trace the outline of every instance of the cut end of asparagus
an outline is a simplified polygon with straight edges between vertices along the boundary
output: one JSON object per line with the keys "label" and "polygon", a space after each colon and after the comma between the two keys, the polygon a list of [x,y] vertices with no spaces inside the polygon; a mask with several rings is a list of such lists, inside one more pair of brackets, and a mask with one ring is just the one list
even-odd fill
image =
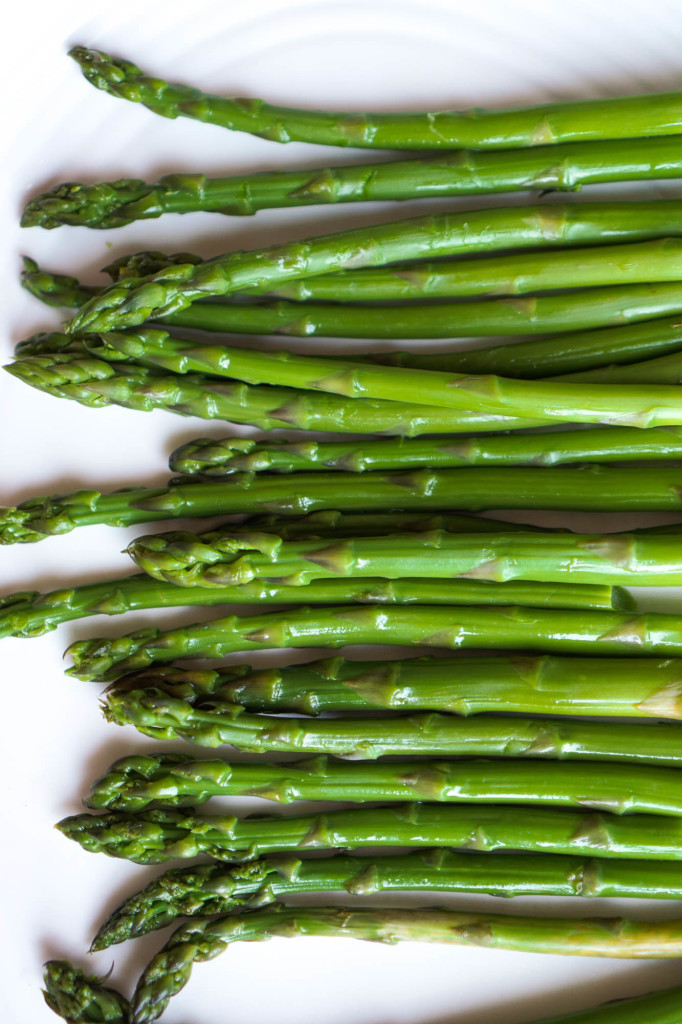
{"label": "cut end of asparagus", "polygon": [[101,1024],[125,1024],[129,1019],[129,1003],[119,992],[102,984],[103,979],[85,973],[64,960],[52,960],[45,963],[43,995],[48,1006],[57,1014],[71,1024],[89,1024],[89,1022],[101,1022]]}

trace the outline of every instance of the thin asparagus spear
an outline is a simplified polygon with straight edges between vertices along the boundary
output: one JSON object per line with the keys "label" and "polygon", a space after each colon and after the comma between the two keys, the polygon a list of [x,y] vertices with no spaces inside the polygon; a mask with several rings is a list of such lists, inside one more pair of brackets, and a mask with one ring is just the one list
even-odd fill
{"label": "thin asparagus spear", "polygon": [[[76,45],[69,52],[90,84],[118,97],[145,104],[153,112],[172,119],[181,115],[234,130],[247,132],[278,142],[301,141],[331,145],[408,150],[469,148],[509,149],[575,141],[638,138],[649,136],[678,135],[682,130],[680,111],[682,96],[679,92],[555,103],[510,110],[476,110],[427,113],[342,113],[272,106],[262,100],[226,98],[207,94],[195,88],[150,77],[130,61],[114,58],[105,52]],[[554,160],[563,159],[560,150]]]}
{"label": "thin asparagus spear", "polygon": [[632,814],[621,817],[609,812],[526,806],[407,803],[375,807],[358,807],[294,816],[260,815],[241,818],[224,814],[199,814],[195,809],[162,807],[133,813],[117,811],[94,814],[83,813],[63,819],[56,827],[66,837],[79,843],[85,851],[126,859],[141,864],[165,863],[169,859],[206,855],[221,861],[249,860],[267,853],[387,846],[417,847],[450,846],[491,855],[495,851],[575,855],[621,860],[653,861],[666,872],[665,861],[682,861],[682,820],[671,816]]}
{"label": "thin asparagus spear", "polygon": [[[682,330],[679,317],[656,319],[624,326],[609,327],[498,346],[433,353],[408,352],[376,353],[364,357],[354,356],[355,360],[441,371],[490,372],[531,379],[546,375],[548,370],[557,375],[595,370],[596,375],[588,379],[599,380],[602,373],[614,384],[620,381],[612,364],[632,363],[639,359],[644,370],[646,363],[659,374],[666,364],[654,365],[652,359],[679,352],[682,345]],[[35,263],[25,260],[30,267],[22,276],[22,284],[38,298],[50,305],[77,307],[84,301],[80,284],[76,279],[39,271]],[[141,253],[131,257],[125,257],[112,266],[126,278],[126,267],[135,265],[139,257],[143,268],[167,266],[186,253],[169,258],[160,253]],[[49,345],[48,336],[42,335],[16,345],[16,355],[41,354]],[[296,285],[302,289],[314,281],[320,284],[340,275],[325,275],[318,278],[304,279]],[[678,378],[674,377],[652,378],[655,383],[669,383]],[[550,261],[545,261],[544,266],[550,268],[564,254],[559,254]],[[99,294],[100,289],[93,289],[93,294]]]}
{"label": "thin asparagus spear", "polygon": [[349,759],[373,759],[393,755],[427,756],[520,757],[619,762],[679,767],[682,762],[682,727],[679,723],[657,724],[627,724],[608,722],[562,721],[543,717],[478,716],[468,719],[431,712],[386,719],[354,716],[330,720],[254,715],[216,695],[206,704],[196,704],[178,699],[158,689],[127,689],[107,693],[102,710],[107,720],[121,726],[132,724],[139,732],[158,740],[183,739],[202,747],[229,745],[240,751],[326,754]]}
{"label": "thin asparagus spear", "polygon": [[211,959],[223,952],[232,942],[262,940],[278,935],[288,937],[303,935],[345,937],[392,943],[405,940],[450,943],[529,952],[638,959],[679,957],[682,953],[682,921],[673,920],[646,922],[611,917],[571,919],[457,912],[444,908],[410,910],[334,907],[289,907],[275,905],[233,916],[228,915],[207,921],[190,921],[177,930],[146,967],[138,982],[132,1002],[131,1024],[146,1024],[157,1019],[165,1009],[171,997],[181,990],[190,978],[193,964]]}
{"label": "thin asparagus spear", "polygon": [[540,806],[593,808],[619,814],[642,813],[682,816],[682,774],[675,768],[630,764],[539,762],[525,759],[440,761],[433,760],[373,761],[342,761],[320,756],[302,761],[273,764],[261,763],[229,763],[221,759],[199,760],[183,754],[167,753],[124,757],[115,762],[104,776],[94,782],[85,804],[92,809],[139,811],[157,802],[167,806],[185,806],[204,802],[215,796],[255,796],[286,804],[298,799],[353,802],[402,801],[416,798],[440,802],[518,804]]}
{"label": "thin asparagus spear", "polygon": [[44,985],[43,995],[48,1006],[58,1015],[70,1024],[129,1024],[130,1007],[128,1001],[117,991],[103,984],[103,980],[95,976],[87,975],[64,960],[51,960],[44,964]]}
{"label": "thin asparagus spear", "polygon": [[611,861],[580,857],[550,856],[523,853],[498,856],[493,854],[457,853],[440,848],[418,853],[364,857],[343,855],[307,860],[290,855],[276,855],[244,865],[204,864],[167,871],[114,910],[99,929],[90,949],[99,950],[171,925],[181,916],[195,917],[230,913],[245,908],[267,905],[287,895],[303,892],[345,891],[361,897],[394,890],[460,892],[479,892],[508,897],[531,895],[675,899],[682,895],[682,865],[643,861]]}
{"label": "thin asparagus spear", "polygon": [[242,291],[257,286],[269,289],[289,280],[346,269],[385,265],[389,263],[512,248],[532,248],[603,244],[678,236],[682,233],[682,202],[658,200],[650,202],[500,208],[436,215],[338,233],[247,252],[225,254],[200,264],[176,265],[146,278],[121,280],[84,305],[67,329],[72,332],[101,331],[135,325],[183,310],[197,300]]}
{"label": "thin asparagus spear", "polygon": [[682,992],[682,987],[677,987],[632,998],[612,1000],[597,1007],[534,1022],[534,1024],[641,1024],[645,1021],[649,1024],[676,1024]]}
{"label": "thin asparagus spear", "polygon": [[599,611],[484,607],[480,606],[453,609],[434,606],[406,607],[347,606],[326,608],[302,608],[250,617],[231,616],[166,631],[151,627],[123,636],[79,641],[68,648],[74,663],[68,673],[84,680],[112,680],[126,673],[183,658],[219,658],[238,651],[326,646],[336,648],[351,644],[422,645],[451,649],[470,647],[594,655],[680,655],[682,651],[682,622],[679,616],[660,613],[639,614]]}
{"label": "thin asparagus spear", "polygon": [[[86,406],[96,408],[114,404],[146,412],[160,409],[187,416],[244,423],[267,431],[278,428],[356,433],[372,432],[413,436],[425,433],[488,431],[544,426],[549,421],[538,414],[530,420],[505,415],[459,412],[422,405],[365,399],[361,402],[342,396],[283,387],[253,386],[199,374],[162,374],[128,362],[115,364],[96,359],[79,343],[64,351],[59,335],[40,335],[38,343],[45,354],[18,359],[4,369],[25,383],[53,396],[75,400]],[[49,354],[50,341],[54,341],[59,350]]]}
{"label": "thin asparagus spear", "polygon": [[682,432],[677,428],[641,430],[637,428],[614,427],[454,439],[391,439],[293,442],[267,438],[263,440],[237,437],[200,438],[186,443],[174,451],[170,458],[170,470],[187,475],[219,479],[237,472],[272,472],[283,473],[331,470],[360,472],[468,466],[524,465],[549,466],[575,462],[665,461],[682,458]]}
{"label": "thin asparagus spear", "polygon": [[130,178],[91,184],[65,182],[32,198],[24,208],[21,225],[48,228],[71,225],[111,230],[134,221],[158,217],[166,213],[215,212],[233,216],[253,215],[261,209],[511,192],[529,189],[578,191],[583,185],[624,181],[674,179],[682,177],[678,138],[653,137],[632,142],[617,140],[563,145],[559,161],[554,146],[541,146],[528,150],[483,152],[462,150],[425,158],[294,171],[274,171],[227,177],[209,177],[200,173],[169,174],[153,182]]}
{"label": "thin asparagus spear", "polygon": [[572,422],[622,424],[641,428],[682,424],[682,405],[678,386],[652,386],[526,381],[490,376],[482,377],[352,363],[352,361],[282,352],[257,351],[218,345],[200,345],[192,340],[172,337],[167,332],[150,328],[131,334],[116,331],[84,342],[96,358],[134,360],[151,367],[179,373],[197,372],[240,380],[249,384],[284,385],[342,395],[349,398],[366,398],[407,403],[417,394],[425,405],[450,409],[454,413],[507,416],[530,419],[538,408],[546,422]]}
{"label": "thin asparagus spear", "polygon": [[677,511],[682,509],[681,471],[674,467],[623,468],[598,465],[578,468],[477,467],[435,471],[421,470],[400,474],[313,473],[292,475],[236,474],[224,480],[178,484],[163,488],[134,488],[108,493],[87,490],[30,499],[15,507],[0,508],[0,544],[33,542],[86,525],[126,526],[153,521],[270,511],[293,515],[329,509],[351,511],[400,509],[419,512],[451,508],[475,511],[487,509],[550,509],[588,511]]}
{"label": "thin asparagus spear", "polygon": [[291,712],[308,715],[330,712],[374,710],[411,711],[444,711],[465,716],[488,712],[682,719],[682,662],[676,659],[593,658],[506,656],[441,657],[413,658],[396,661],[349,661],[339,657],[275,668],[254,669],[245,664],[217,670],[195,670],[164,666],[126,676],[111,685],[107,693],[121,695],[131,690],[153,690],[199,706],[210,705],[214,697],[244,706],[248,711]]}

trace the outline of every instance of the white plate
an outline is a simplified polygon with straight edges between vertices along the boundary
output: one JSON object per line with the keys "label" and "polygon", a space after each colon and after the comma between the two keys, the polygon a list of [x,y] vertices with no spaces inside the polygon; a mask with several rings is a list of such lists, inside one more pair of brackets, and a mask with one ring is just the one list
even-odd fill
{"label": "white plate", "polygon": [[[544,2],[377,0],[354,2],[252,0],[248,5],[194,0],[99,5],[75,1],[25,4],[18,10],[0,63],[4,150],[0,196],[2,356],[9,357],[12,342],[59,319],[18,289],[18,254],[27,252],[45,266],[97,280],[95,269],[122,252],[140,248],[198,249],[205,254],[405,215],[416,210],[414,203],[263,212],[254,219],[227,219],[214,214],[167,218],[108,232],[73,229],[20,231],[17,222],[22,202],[37,190],[63,180],[155,175],[173,170],[238,171],[370,159],[371,155],[292,144],[287,147],[183,120],[167,121],[91,89],[64,53],[76,41],[127,56],[151,71],[228,94],[261,96],[289,104],[388,109],[497,105],[670,88],[681,81],[682,17],[679,5],[658,0]],[[196,613],[85,620],[38,639],[2,641],[3,778],[2,913],[3,1021],[20,1023],[54,1020],[39,996],[41,963],[50,956],[70,956],[82,965],[92,933],[106,912],[150,877],[153,871],[88,854],[50,828],[63,815],[76,812],[92,778],[122,753],[154,748],[134,732],[103,724],[95,687],[63,677],[61,653],[72,638],[131,630],[142,622],[192,620]],[[408,944],[392,948],[322,939],[237,946],[215,964],[197,967],[190,986],[172,1003],[166,1018],[198,1024],[314,1024],[457,1021],[461,1024],[524,1021],[643,991],[680,978],[675,964],[633,964]],[[115,409],[95,411],[47,398],[1,375],[0,501],[9,504],[32,495],[86,486],[104,488],[164,480],[168,451],[190,436],[228,433],[224,426]],[[0,593],[126,574],[125,541],[139,531],[115,531],[102,527],[0,552]],[[529,907],[574,914],[616,911],[608,901],[516,900],[513,905],[491,898],[434,896],[424,902],[520,911]],[[113,979],[128,991],[142,964],[161,943],[162,934],[90,958],[90,969],[104,973],[115,963]],[[676,916],[674,904],[630,904],[644,914]]]}

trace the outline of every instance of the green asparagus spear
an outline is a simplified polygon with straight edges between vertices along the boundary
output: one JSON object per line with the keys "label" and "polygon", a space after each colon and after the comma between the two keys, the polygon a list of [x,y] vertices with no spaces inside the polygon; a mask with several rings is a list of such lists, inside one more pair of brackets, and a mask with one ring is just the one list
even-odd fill
{"label": "green asparagus spear", "polygon": [[[355,360],[441,371],[458,371],[478,373],[494,372],[508,376],[531,379],[546,375],[550,371],[555,374],[582,372],[596,368],[598,372],[604,372],[612,383],[620,382],[613,366],[604,371],[604,364],[632,363],[636,360],[645,360],[651,364],[653,359],[678,352],[682,346],[682,330],[679,317],[653,319],[625,326],[609,327],[498,346],[433,353],[410,352],[376,353],[365,357],[353,356]],[[46,304],[73,307],[82,304],[81,287],[76,279],[40,272],[32,261],[27,261],[36,271],[22,274],[22,284]],[[159,253],[141,253],[136,256],[123,258],[118,269],[126,276],[125,268],[141,258],[142,267],[167,266],[177,258]],[[41,354],[49,343],[44,340],[47,336],[38,336],[16,346],[17,355]],[[315,281],[321,284],[340,275],[325,275],[300,282],[301,289]],[[564,254],[558,254],[550,261],[545,260],[544,267],[551,268]],[[669,377],[651,379],[656,383],[671,383],[678,379],[678,373],[672,381]],[[658,374],[664,366],[660,364],[654,368]]]}
{"label": "green asparagus spear", "polygon": [[682,778],[678,769],[658,766],[601,763],[569,764],[550,760],[540,763],[526,759],[441,761],[412,759],[391,762],[334,760],[323,756],[285,764],[229,763],[219,759],[199,760],[183,754],[165,753],[154,756],[140,755],[120,758],[94,783],[85,804],[94,809],[139,811],[157,802],[167,806],[185,806],[204,802],[215,796],[255,796],[287,804],[298,799],[353,802],[398,801],[421,799],[442,802],[525,804],[533,806],[576,807],[608,810],[616,814],[642,813],[682,816]]}
{"label": "green asparagus spear", "polygon": [[132,1002],[131,1024],[146,1024],[157,1019],[165,1009],[171,997],[181,990],[190,978],[193,964],[214,958],[235,941],[263,940],[276,936],[292,937],[302,935],[345,937],[392,943],[405,940],[450,943],[529,952],[638,959],[678,957],[682,955],[682,921],[673,920],[646,922],[611,917],[572,919],[455,912],[446,908],[410,909],[392,909],[332,907],[288,907],[276,905],[206,921],[190,921],[178,929],[142,972]]}
{"label": "green asparagus spear", "polygon": [[17,506],[0,509],[0,544],[33,542],[86,525],[103,524],[118,526],[173,519],[271,511],[291,515],[328,509],[422,511],[452,508],[476,511],[487,509],[548,509],[588,511],[677,511],[682,509],[681,471],[673,467],[623,468],[598,465],[578,468],[479,467],[437,471],[423,470],[400,474],[311,473],[292,476],[257,474],[236,474],[224,480],[188,483],[162,488],[134,488],[105,494],[90,490],[30,499]]}
{"label": "green asparagus spear", "polygon": [[[265,430],[282,428],[350,433],[379,433],[414,436],[425,433],[495,431],[548,425],[548,419],[537,413],[531,420],[502,415],[459,412],[422,405],[365,399],[361,402],[342,396],[285,387],[251,386],[200,374],[162,374],[128,362],[116,364],[96,359],[78,342],[74,348],[62,349],[59,335],[41,335],[38,342],[44,354],[19,359],[4,369],[20,380],[50,395],[75,400],[86,406],[96,408],[114,404],[146,412],[161,409],[188,416],[244,423]],[[59,347],[52,355],[47,351],[51,340]]]}
{"label": "green asparagus spear", "polygon": [[627,724],[608,722],[562,721],[544,717],[476,716],[470,719],[430,712],[387,719],[351,716],[331,719],[283,718],[246,713],[243,708],[217,696],[199,706],[167,694],[161,689],[128,689],[108,692],[102,709],[107,720],[118,725],[133,725],[139,732],[158,740],[183,739],[202,747],[232,746],[238,750],[257,753],[280,752],[322,753],[350,759],[373,759],[392,755],[436,756],[536,757],[572,760],[607,761],[679,767],[682,763],[682,724]]}
{"label": "green asparagus spear", "polygon": [[501,851],[590,856],[620,860],[653,861],[666,871],[663,861],[682,861],[682,820],[671,816],[634,814],[622,816],[579,809],[525,806],[409,803],[375,807],[360,807],[294,816],[260,815],[241,818],[224,814],[199,814],[194,808],[148,808],[137,813],[115,811],[98,814],[83,813],[63,819],[56,827],[66,837],[79,843],[87,851],[122,858],[141,864],[158,864],[174,858],[192,858],[202,854],[222,861],[249,860],[267,853],[387,846],[419,847],[450,846],[489,855]]}
{"label": "green asparagus spear", "polygon": [[144,365],[182,374],[196,372],[237,379],[249,384],[284,385],[342,395],[349,398],[366,398],[406,403],[417,393],[425,405],[450,409],[454,419],[457,413],[504,416],[532,419],[534,410],[540,409],[547,422],[602,422],[643,427],[679,425],[682,421],[678,386],[647,386],[528,381],[356,364],[351,361],[281,352],[256,351],[217,345],[200,345],[191,340],[172,337],[166,332],[149,328],[135,333],[110,332],[99,338],[87,338],[84,343],[97,359],[136,361]]}
{"label": "green asparagus spear", "polygon": [[130,1007],[128,1001],[120,993],[109,987],[104,985],[102,979],[88,975],[71,965],[68,961],[52,960],[45,963],[43,994],[48,1007],[70,1024],[129,1024]]}
{"label": "green asparagus spear", "polygon": [[579,857],[516,854],[456,853],[441,848],[413,854],[363,857],[339,854],[321,859],[303,859],[290,855],[273,856],[247,864],[206,864],[167,871],[113,911],[97,932],[91,948],[96,951],[174,924],[180,916],[195,917],[229,913],[251,907],[266,905],[292,893],[341,891],[363,896],[394,890],[460,892],[479,892],[508,897],[528,895],[675,899],[682,895],[682,865],[643,861],[617,862]]}
{"label": "green asparagus spear", "polygon": [[534,1024],[641,1024],[645,1021],[649,1024],[675,1024],[679,1015],[680,1000],[682,996],[682,987],[674,987],[658,992],[625,999],[618,999],[596,1007],[561,1016],[534,1022]]}
{"label": "green asparagus spear", "polygon": [[351,538],[319,537],[298,541],[285,541],[277,533],[233,532],[229,527],[202,534],[179,530],[136,538],[127,549],[137,566],[155,578],[186,587],[222,587],[265,580],[301,586],[320,579],[376,577],[391,579],[404,579],[417,576],[447,580],[460,577],[502,582],[517,580],[557,583],[573,581],[586,584],[645,586],[682,586],[682,546],[677,535],[637,533],[599,534],[521,532],[480,534],[436,532]]}
{"label": "green asparagus spear", "polygon": [[118,282],[84,305],[67,329],[72,332],[103,331],[140,324],[144,321],[179,313],[197,300],[246,290],[253,287],[272,288],[290,280],[341,270],[384,265],[389,263],[514,248],[532,248],[603,244],[679,236],[682,231],[682,202],[658,200],[649,202],[499,208],[428,216],[276,245],[265,249],[221,255],[201,264],[176,265],[149,277]]}
{"label": "green asparagus spear", "polygon": [[559,161],[554,146],[540,146],[529,150],[481,152],[462,150],[425,158],[297,171],[273,171],[244,175],[212,178],[200,173],[167,174],[153,183],[131,178],[92,184],[66,182],[36,196],[25,205],[21,226],[51,228],[69,224],[109,230],[142,219],[156,218],[166,213],[215,212],[233,216],[252,215],[263,209],[357,202],[396,200],[510,192],[532,189],[575,191],[584,185],[625,181],[673,179],[682,177],[682,165],[677,137],[640,139],[635,146],[627,140],[564,144]]}
{"label": "green asparagus spear", "polygon": [[676,659],[593,658],[506,656],[417,657],[396,661],[349,661],[340,657],[275,668],[254,669],[244,665],[214,670],[182,669],[169,665],[129,675],[111,685],[108,692],[117,696],[136,690],[160,691],[175,699],[209,707],[215,698],[244,706],[248,711],[291,712],[308,715],[365,710],[420,711],[444,711],[465,716],[488,712],[682,719],[682,662]]}
{"label": "green asparagus spear", "polygon": [[454,439],[382,439],[321,442],[317,441],[295,442],[272,439],[259,440],[239,437],[201,438],[185,443],[171,454],[170,470],[186,475],[219,478],[238,472],[274,472],[283,473],[334,470],[359,472],[471,466],[522,465],[549,466],[575,462],[665,461],[682,458],[682,432],[677,428],[641,430],[637,428],[615,427]]}
{"label": "green asparagus spear", "polygon": [[[132,62],[115,58],[102,51],[75,45],[69,52],[91,84],[115,96],[144,104],[152,111],[168,118],[187,117],[280,142],[299,141],[341,146],[415,150],[467,148],[509,149],[575,141],[636,138],[642,137],[676,135],[682,131],[680,112],[682,96],[679,92],[555,103],[510,110],[472,110],[459,112],[415,113],[348,113],[278,107],[257,99],[232,99],[206,94],[195,88],[150,77]],[[563,159],[560,150],[554,160]]]}

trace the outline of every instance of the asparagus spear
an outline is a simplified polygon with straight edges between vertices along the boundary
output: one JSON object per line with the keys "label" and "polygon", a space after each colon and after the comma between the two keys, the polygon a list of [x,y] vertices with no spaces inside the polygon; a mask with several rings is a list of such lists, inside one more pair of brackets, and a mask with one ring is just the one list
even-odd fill
{"label": "asparagus spear", "polygon": [[[601,371],[605,364],[622,364],[677,353],[682,345],[682,331],[678,317],[656,319],[624,326],[609,327],[498,346],[433,353],[410,352],[376,353],[366,357],[353,356],[355,360],[441,371],[490,372],[531,379],[552,373],[584,372],[596,368]],[[33,261],[25,261],[33,268],[22,275],[22,284],[42,301],[52,305],[71,307],[82,305],[84,299],[77,279],[40,272]],[[118,268],[126,277],[125,268],[142,257],[142,267],[166,266],[177,258],[158,253],[143,253],[133,257],[124,257]],[[44,348],[39,336],[15,347],[18,355],[39,354]],[[315,280],[320,284],[340,275],[325,275],[319,278],[303,279],[297,287],[303,289]],[[614,383],[618,382],[614,366],[608,366],[608,378]],[[558,253],[551,261],[545,260],[544,267],[551,268],[563,255]],[[673,382],[664,378],[653,380],[657,383]],[[93,289],[93,294],[99,294],[100,289]]]}
{"label": "asparagus spear", "polygon": [[[40,335],[37,343],[44,354],[19,359],[4,369],[20,380],[53,396],[76,400],[86,406],[96,408],[114,404],[146,412],[161,409],[180,414],[247,424],[266,430],[282,428],[350,433],[380,433],[415,436],[424,433],[494,431],[547,425],[548,420],[538,414],[530,420],[505,415],[459,412],[422,405],[365,399],[361,402],[342,396],[283,387],[254,387],[201,374],[165,375],[131,363],[115,364],[96,359],[79,343],[64,350],[60,335]],[[48,353],[52,340],[58,347],[57,352]]]}
{"label": "asparagus spear", "polygon": [[450,533],[446,531],[353,538],[316,537],[309,540],[285,541],[277,533],[233,532],[229,527],[202,534],[179,530],[136,538],[127,549],[136,564],[149,575],[185,587],[224,587],[263,579],[301,586],[320,579],[376,577],[401,580],[421,573],[423,577],[448,580],[460,577],[502,582],[516,580],[635,586],[682,585],[682,546],[677,535],[637,533],[599,534],[519,532],[486,534]]}
{"label": "asparagus spear", "polygon": [[676,1024],[682,992],[682,988],[676,987],[658,992],[626,999],[618,999],[596,1007],[557,1017],[534,1022],[536,1024],[641,1024],[645,1020],[649,1024]]}
{"label": "asparagus spear", "polygon": [[522,804],[606,809],[616,814],[643,813],[682,816],[682,781],[676,768],[641,765],[597,763],[564,764],[557,760],[540,763],[525,759],[441,761],[411,759],[391,762],[339,761],[321,756],[302,761],[273,764],[261,763],[229,763],[219,759],[199,760],[183,754],[167,753],[124,757],[113,763],[108,772],[94,783],[85,804],[92,809],[139,811],[157,802],[169,806],[184,806],[204,802],[215,796],[255,796],[287,804],[298,799],[353,802],[402,801],[416,798],[441,802]]}
{"label": "asparagus spear", "polygon": [[198,814],[194,808],[175,809],[167,807],[148,809],[135,813],[114,811],[98,814],[81,814],[65,818],[56,827],[68,838],[79,843],[88,852],[101,853],[143,864],[159,864],[173,858],[190,858],[203,854],[222,861],[249,860],[267,853],[386,846],[418,847],[453,846],[491,856],[492,851],[525,851],[529,853],[576,855],[622,860],[655,861],[665,879],[668,868],[661,862],[682,860],[682,820],[662,815],[617,815],[580,809],[522,806],[408,803],[377,807],[358,807],[297,816],[261,815],[240,818],[224,814]]}
{"label": "asparagus spear", "polygon": [[[617,98],[553,103],[519,109],[426,113],[347,113],[277,107],[256,99],[230,99],[204,93],[197,89],[148,76],[132,62],[115,58],[102,51],[75,45],[69,52],[91,84],[118,97],[145,104],[152,111],[168,118],[187,117],[280,142],[299,141],[342,146],[413,150],[430,149],[450,150],[458,147],[503,149],[580,141],[638,138],[679,134],[682,129],[680,114],[681,93],[675,92]],[[555,159],[562,160],[562,150]]]}
{"label": "asparagus spear", "polygon": [[252,215],[261,209],[511,192],[528,189],[579,190],[583,185],[609,182],[682,178],[678,138],[653,137],[632,142],[617,140],[563,145],[560,161],[553,146],[540,146],[529,150],[480,152],[473,150],[446,152],[426,158],[295,171],[272,171],[253,174],[212,178],[200,173],[169,174],[153,182],[129,178],[91,184],[64,182],[34,197],[25,206],[21,220],[23,227],[39,226],[47,229],[69,224],[109,230],[135,221],[159,217],[164,213],[215,212],[233,216]]}
{"label": "asparagus spear", "polygon": [[148,328],[135,333],[109,332],[100,338],[86,339],[86,346],[96,358],[133,360],[148,366],[182,374],[196,372],[237,379],[250,384],[284,385],[342,395],[349,398],[366,398],[407,403],[417,394],[425,405],[451,409],[453,418],[458,412],[532,419],[534,409],[540,409],[546,422],[603,422],[641,427],[680,425],[682,421],[679,386],[647,386],[528,381],[356,364],[351,361],[282,352],[257,351],[217,345],[199,345],[195,341],[170,336],[167,332]]}
{"label": "asparagus spear", "polygon": [[508,897],[528,895],[675,899],[682,895],[682,867],[678,864],[642,861],[618,862],[579,857],[514,854],[456,853],[441,848],[406,855],[352,856],[341,854],[320,859],[305,860],[291,855],[272,856],[246,864],[203,864],[167,871],[114,910],[99,929],[90,949],[100,950],[175,923],[180,916],[192,917],[231,913],[244,908],[266,905],[288,895],[309,892],[345,891],[353,895],[366,896],[394,890],[461,892],[479,892]]}
{"label": "asparagus spear", "polygon": [[178,313],[197,300],[242,291],[257,285],[268,289],[290,280],[346,269],[384,265],[388,263],[513,248],[538,248],[612,243],[678,236],[682,231],[682,202],[658,200],[649,202],[499,208],[428,216],[277,245],[264,249],[218,256],[204,263],[176,265],[149,277],[118,282],[84,305],[67,330],[72,332],[101,331],[140,324],[144,321]]}
{"label": "asparagus spear", "polygon": [[109,691],[102,709],[107,720],[121,726],[130,724],[143,734],[159,740],[183,739],[203,747],[230,745],[239,750],[257,753],[280,752],[322,753],[350,759],[372,759],[396,755],[415,755],[553,758],[572,760],[607,761],[679,767],[682,762],[682,726],[678,724],[627,724],[608,722],[562,721],[540,717],[478,716],[468,719],[431,712],[386,719],[353,716],[329,719],[283,718],[253,714],[217,695],[206,704],[192,704],[158,689]]}
{"label": "asparagus spear", "polygon": [[529,465],[549,466],[575,462],[614,462],[640,460],[655,461],[682,458],[682,431],[676,428],[642,430],[638,428],[608,427],[585,430],[569,430],[460,439],[390,439],[292,442],[268,438],[263,440],[237,437],[200,438],[186,443],[174,451],[170,458],[170,470],[186,475],[219,478],[238,472],[273,472],[284,473],[329,470],[361,472],[427,468],[439,469],[463,466]]}
{"label": "asparagus spear", "polygon": [[44,997],[47,1004],[52,1010],[70,1024],[129,1024],[130,1007],[128,1001],[117,991],[103,984],[103,980],[95,976],[87,975],[64,960],[49,960],[44,967]]}
{"label": "asparagus spear", "polygon": [[492,656],[411,658],[397,661],[349,661],[340,657],[275,668],[257,669],[244,665],[214,670],[182,669],[172,666],[163,666],[126,676],[109,687],[108,695],[124,695],[131,691],[160,691],[173,698],[210,708],[215,698],[244,706],[248,711],[291,712],[308,715],[365,710],[444,711],[466,716],[489,712],[682,719],[682,663],[676,659],[590,658],[540,656]]}
{"label": "asparagus spear", "polygon": [[355,908],[322,906],[295,907],[275,906],[210,920],[190,921],[177,930],[146,967],[138,981],[132,1003],[131,1024],[146,1024],[157,1019],[165,1009],[171,997],[181,990],[190,978],[193,964],[214,958],[235,941],[254,941],[279,936],[291,937],[302,935],[345,937],[392,943],[405,940],[450,943],[529,952],[638,959],[679,957],[682,953],[682,921],[673,920],[646,922],[611,917],[570,919],[456,912],[446,908],[410,909]]}
{"label": "asparagus spear", "polygon": [[292,476],[257,474],[236,474],[225,480],[180,484],[162,488],[135,488],[109,493],[87,490],[30,499],[15,507],[0,508],[0,544],[35,542],[49,535],[66,533],[78,526],[101,524],[125,526],[154,521],[245,513],[267,510],[291,515],[328,509],[422,511],[452,508],[476,511],[487,509],[548,509],[594,511],[676,511],[682,508],[680,469],[664,467],[625,468],[597,465],[578,468],[475,467],[436,471],[421,470],[400,474],[311,473]]}

